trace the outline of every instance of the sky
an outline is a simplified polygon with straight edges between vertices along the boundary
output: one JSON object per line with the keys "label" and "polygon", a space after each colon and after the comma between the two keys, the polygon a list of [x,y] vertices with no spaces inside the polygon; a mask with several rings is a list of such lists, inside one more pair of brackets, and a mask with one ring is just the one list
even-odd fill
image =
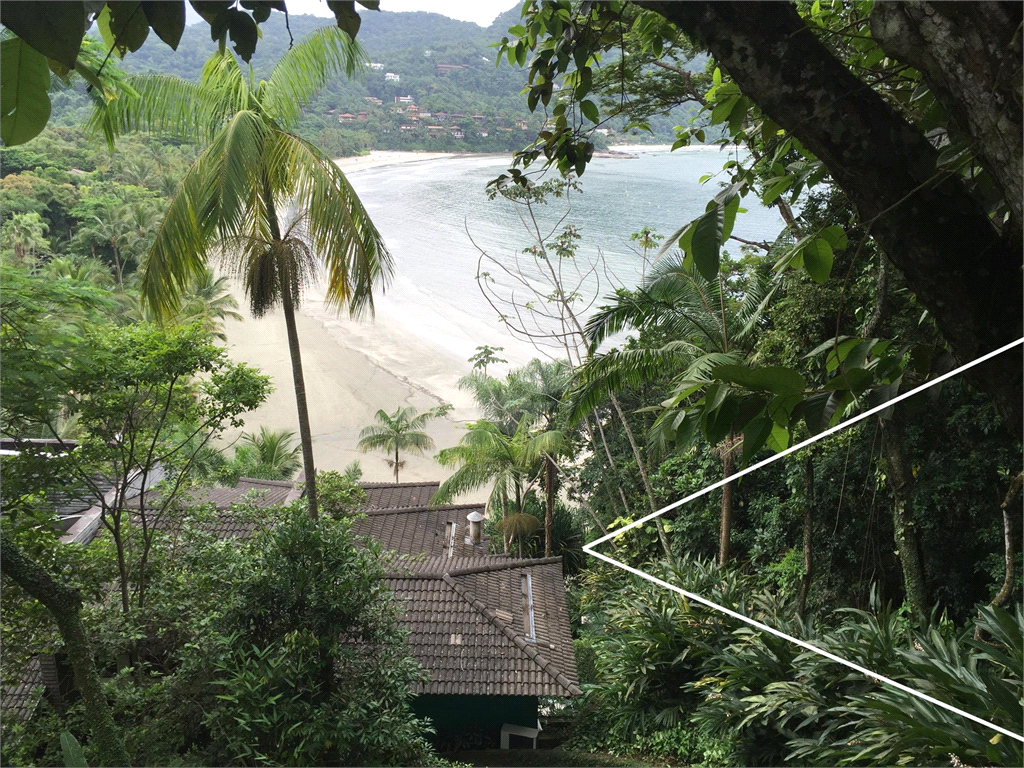
{"label": "sky", "polygon": [[[381,11],[401,12],[416,11],[429,11],[456,19],[474,22],[485,28],[500,14],[519,4],[519,0],[380,0]],[[333,17],[324,0],[287,0],[287,7],[290,14],[299,15],[310,14],[325,17]],[[198,20],[198,15],[193,12],[190,21]],[[357,5],[358,10],[366,12],[361,6]],[[191,7],[187,6],[188,11],[192,11]]]}

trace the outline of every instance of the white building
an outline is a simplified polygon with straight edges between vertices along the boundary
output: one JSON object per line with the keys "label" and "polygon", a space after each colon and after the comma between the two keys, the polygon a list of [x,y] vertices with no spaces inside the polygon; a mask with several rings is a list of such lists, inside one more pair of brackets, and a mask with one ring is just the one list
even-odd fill
{"label": "white building", "polygon": [[400,82],[400,75],[393,73],[389,72],[385,74],[385,80],[387,81]]}

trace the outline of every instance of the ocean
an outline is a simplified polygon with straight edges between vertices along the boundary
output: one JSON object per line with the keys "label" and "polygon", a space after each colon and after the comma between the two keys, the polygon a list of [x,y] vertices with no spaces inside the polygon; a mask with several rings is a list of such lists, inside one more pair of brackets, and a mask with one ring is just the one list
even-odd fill
{"label": "ocean", "polygon": [[[394,278],[376,302],[376,310],[464,361],[482,344],[501,347],[510,368],[539,355],[558,353],[549,346],[536,347],[528,340],[510,333],[506,325],[519,324],[519,316],[505,302],[512,297],[520,305],[533,298],[535,307],[551,306],[530,293],[546,294],[550,288],[530,255],[522,252],[536,242],[538,229],[546,243],[558,226],[573,225],[580,235],[575,261],[561,264],[565,284],[581,296],[574,307],[584,316],[617,287],[634,287],[642,281],[645,263],[630,235],[648,225],[665,237],[700,214],[726,178],[720,168],[731,156],[717,148],[691,148],[670,153],[665,149],[639,150],[636,158],[595,158],[580,181],[582,191],[537,208],[537,225],[505,199],[487,200],[486,184],[508,167],[508,156],[458,156],[349,171],[347,176],[385,240],[394,258]],[[749,240],[773,241],[784,225],[776,210],[764,208],[751,196],[743,201],[748,210],[738,216],[733,234]],[[479,270],[489,273],[493,305],[481,291],[475,278]],[[525,267],[525,282],[503,271],[514,270],[517,262]],[[510,323],[502,323],[501,313],[511,316]],[[553,322],[540,319],[542,327],[553,327]],[[738,255],[738,245],[727,250]],[[714,177],[700,184],[706,174]]]}

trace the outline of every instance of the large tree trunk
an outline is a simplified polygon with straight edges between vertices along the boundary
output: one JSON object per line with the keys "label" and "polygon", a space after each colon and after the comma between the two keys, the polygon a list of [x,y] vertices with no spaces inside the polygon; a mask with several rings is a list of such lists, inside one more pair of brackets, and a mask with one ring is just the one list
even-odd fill
{"label": "large tree trunk", "polygon": [[797,602],[797,614],[802,620],[805,614],[807,598],[813,575],[813,548],[814,505],[815,501],[813,453],[805,459],[805,482],[803,528],[803,541],[804,573],[800,585]]}
{"label": "large tree trunk", "polygon": [[914,478],[904,454],[905,432],[904,417],[896,410],[887,422],[882,422],[882,448],[888,467],[888,482],[893,494],[893,521],[895,545],[902,569],[907,603],[914,614],[923,616],[928,606],[928,594],[916,527],[913,519],[911,495],[914,483]]}
{"label": "large tree trunk", "polygon": [[972,152],[1000,188],[1012,215],[1011,228],[1020,240],[1024,191],[1024,112],[1022,108],[1022,47],[1021,24],[1024,19],[1024,6],[1019,2],[988,2],[954,3],[905,0],[876,4],[871,14],[870,24],[872,35],[890,56],[919,70],[935,97],[944,107],[950,119],[951,139],[964,139]]}
{"label": "large tree trunk", "polygon": [[[288,273],[289,265],[281,264],[277,266],[281,273],[281,295],[285,319],[298,417],[300,440],[302,447],[306,497],[310,514],[313,519],[318,519],[318,509],[315,468],[313,455],[311,434],[299,343],[297,333],[294,302],[291,292],[292,282]],[[271,235],[276,240],[280,240],[281,236],[273,200],[268,188],[265,196]]]}
{"label": "large tree trunk", "polygon": [[[938,152],[925,137],[844,66],[818,41],[790,3],[692,2],[671,3],[636,0],[637,5],[656,11],[706,47],[740,87],[767,115],[822,160],[894,266],[903,273],[911,290],[931,313],[959,361],[966,362],[1019,338],[1022,332],[1022,241],[1009,230],[1001,235],[959,177],[938,170]],[[1024,434],[1024,371],[1018,350],[1009,361],[975,367],[967,375],[977,386],[991,394],[1015,436]],[[1019,129],[1009,127],[1010,141],[1020,145]],[[1006,170],[1020,181],[1020,166]]]}
{"label": "large tree trunk", "polygon": [[[731,536],[733,512],[733,500],[735,481],[731,481],[722,486],[718,564],[723,565],[731,558]],[[734,440],[730,437],[722,445],[722,464],[723,478],[729,478],[734,472],[735,465],[734,446]]]}
{"label": "large tree trunk", "polygon": [[77,591],[56,581],[6,536],[0,540],[0,572],[9,577],[50,612],[64,641],[65,651],[73,670],[75,683],[85,703],[92,729],[92,738],[101,764],[108,766],[127,766],[131,764],[122,739],[102,690],[101,683],[96,669],[89,639],[80,618],[81,598]]}

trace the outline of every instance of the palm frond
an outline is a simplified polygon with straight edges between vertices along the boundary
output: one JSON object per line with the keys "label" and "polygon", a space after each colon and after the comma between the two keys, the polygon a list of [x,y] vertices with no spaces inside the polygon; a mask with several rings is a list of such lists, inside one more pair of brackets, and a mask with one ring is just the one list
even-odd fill
{"label": "palm frond", "polygon": [[630,387],[639,387],[672,373],[683,365],[690,363],[695,355],[700,355],[702,350],[689,342],[675,341],[655,349],[637,349],[613,350],[603,355],[594,355],[578,369],[576,383],[567,395],[569,419],[571,424],[576,424],[608,399],[609,395]]}
{"label": "palm frond", "polygon": [[220,94],[204,83],[196,83],[172,76],[160,75],[142,75],[127,78],[114,91],[114,98],[98,102],[88,124],[88,130],[102,134],[111,150],[117,137],[133,132],[142,131],[174,136],[185,140],[209,143],[230,114],[224,107]]}
{"label": "palm frond", "polygon": [[274,68],[266,84],[264,104],[270,114],[286,129],[297,124],[303,109],[309,106],[312,97],[324,87],[334,76],[343,71],[350,79],[367,61],[366,54],[358,43],[336,26],[325,26],[312,32],[289,49]]}
{"label": "palm frond", "polygon": [[206,268],[209,243],[214,234],[214,223],[208,218],[201,221],[196,211],[204,206],[209,192],[209,170],[207,166],[213,147],[210,147],[187,171],[170,202],[163,220],[157,229],[152,247],[144,265],[140,288],[143,304],[159,322],[174,316],[179,310],[182,296],[195,281],[201,279]]}
{"label": "palm frond", "polygon": [[322,152],[300,138],[278,131],[269,146],[265,165],[270,186],[281,199],[297,198],[305,203],[308,211],[305,224],[310,244],[323,260],[327,275],[326,304],[339,309],[347,304],[353,316],[373,307],[372,288],[385,285],[392,272],[392,258],[382,238],[342,171]]}

